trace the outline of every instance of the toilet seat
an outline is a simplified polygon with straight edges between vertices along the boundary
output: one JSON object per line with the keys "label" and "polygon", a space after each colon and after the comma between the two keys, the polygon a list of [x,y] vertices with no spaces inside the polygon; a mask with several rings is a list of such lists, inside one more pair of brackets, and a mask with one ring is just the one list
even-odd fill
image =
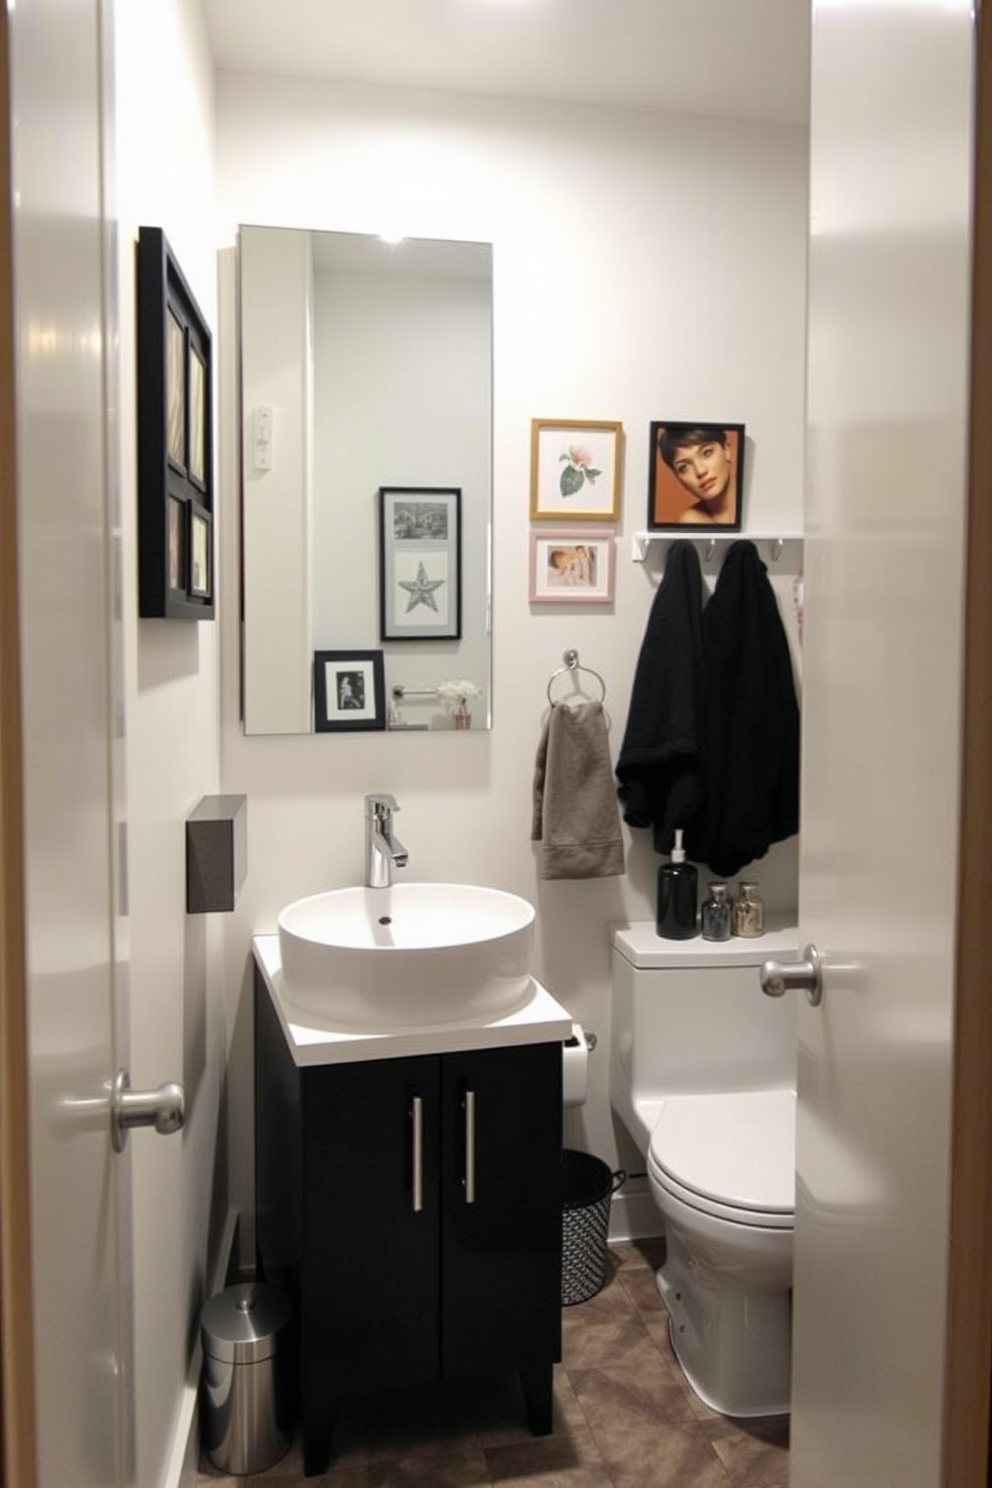
{"label": "toilet seat", "polygon": [[795,1206],[795,1093],[790,1090],[677,1095],[665,1098],[652,1132],[648,1156],[649,1173],[655,1182],[692,1208],[744,1225],[781,1229],[793,1227]]}

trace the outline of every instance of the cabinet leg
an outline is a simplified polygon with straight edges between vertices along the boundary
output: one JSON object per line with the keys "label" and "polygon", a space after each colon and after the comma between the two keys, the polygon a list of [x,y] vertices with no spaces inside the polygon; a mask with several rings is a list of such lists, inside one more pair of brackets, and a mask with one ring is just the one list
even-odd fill
{"label": "cabinet leg", "polygon": [[325,1418],[318,1422],[304,1421],[302,1436],[303,1456],[303,1471],[305,1477],[319,1476],[326,1471],[331,1451],[333,1432],[331,1419]]}
{"label": "cabinet leg", "polygon": [[519,1371],[529,1426],[534,1436],[550,1435],[553,1430],[553,1382],[554,1368],[553,1363],[523,1366]]}

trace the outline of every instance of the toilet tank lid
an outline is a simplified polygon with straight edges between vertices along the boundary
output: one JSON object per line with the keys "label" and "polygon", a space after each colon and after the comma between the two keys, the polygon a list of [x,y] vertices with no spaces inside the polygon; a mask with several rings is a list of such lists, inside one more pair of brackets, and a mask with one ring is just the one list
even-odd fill
{"label": "toilet tank lid", "polygon": [[651,1155],[658,1166],[684,1187],[704,1197],[740,1209],[768,1213],[791,1213],[795,1206],[795,1093],[789,1090],[667,1096],[651,1135]]}
{"label": "toilet tank lid", "polygon": [[798,925],[792,920],[768,916],[764,935],[753,939],[736,937],[724,942],[706,941],[700,935],[685,941],[666,940],[658,935],[653,922],[625,922],[611,926],[611,943],[614,949],[637,969],[651,969],[759,965],[768,958],[800,960],[800,941]]}

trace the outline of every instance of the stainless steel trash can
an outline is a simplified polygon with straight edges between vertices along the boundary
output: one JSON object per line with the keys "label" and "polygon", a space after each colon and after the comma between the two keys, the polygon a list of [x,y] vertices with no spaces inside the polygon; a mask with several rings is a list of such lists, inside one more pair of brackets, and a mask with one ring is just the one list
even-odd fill
{"label": "stainless steel trash can", "polygon": [[280,1364],[280,1342],[289,1321],[291,1308],[288,1296],[276,1287],[251,1281],[233,1286],[209,1299],[201,1313],[201,1337],[204,1355],[201,1388],[202,1438],[209,1460],[224,1473],[236,1475],[262,1472],[285,1455],[291,1442],[285,1384],[285,1350]]}

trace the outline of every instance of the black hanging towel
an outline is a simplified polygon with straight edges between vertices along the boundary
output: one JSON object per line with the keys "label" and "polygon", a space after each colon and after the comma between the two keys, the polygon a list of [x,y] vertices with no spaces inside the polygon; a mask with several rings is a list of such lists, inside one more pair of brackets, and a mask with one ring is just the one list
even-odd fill
{"label": "black hanging towel", "polygon": [[703,752],[705,759],[704,807],[699,817],[687,824],[685,844],[689,858],[707,864],[719,877],[730,877],[766,853],[771,844],[794,835],[799,829],[800,724],[791,657],[776,597],[754,544],[742,539],[728,547],[713,594],[702,615],[704,694]]}
{"label": "black hanging towel", "polygon": [[703,770],[702,749],[704,720],[702,606],[702,579],[698,554],[692,541],[675,541],[668,551],[664,572],[652,605],[635,671],[629,713],[615,771],[624,820],[629,826],[653,829],[655,851],[670,853],[676,827],[687,829],[703,807]]}

